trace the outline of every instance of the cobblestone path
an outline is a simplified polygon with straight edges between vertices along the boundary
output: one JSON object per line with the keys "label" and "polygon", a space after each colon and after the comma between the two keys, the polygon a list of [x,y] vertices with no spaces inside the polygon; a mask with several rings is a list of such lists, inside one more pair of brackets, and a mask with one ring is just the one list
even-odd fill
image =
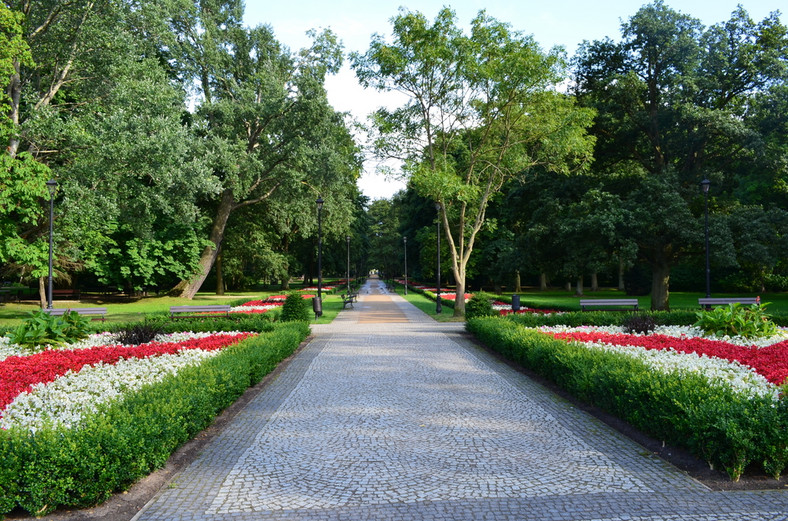
{"label": "cobblestone path", "polygon": [[134,519],[139,521],[392,520],[618,520],[643,521],[788,520],[788,491],[713,492],[640,447],[467,342],[461,334],[462,324],[438,324],[396,295],[388,296],[374,278],[365,286],[354,309],[345,309],[331,325],[312,326],[315,337],[252,403],[247,406],[190,467],[174,478]]}

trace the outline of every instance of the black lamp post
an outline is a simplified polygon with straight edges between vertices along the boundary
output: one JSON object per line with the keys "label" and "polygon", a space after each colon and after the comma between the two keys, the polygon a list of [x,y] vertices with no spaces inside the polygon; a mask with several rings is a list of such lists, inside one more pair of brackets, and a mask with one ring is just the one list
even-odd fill
{"label": "black lamp post", "polygon": [[404,261],[405,281],[404,294],[407,295],[408,287],[407,263],[407,237],[403,237],[404,249]]}
{"label": "black lamp post", "polygon": [[319,316],[322,316],[322,210],[324,202],[320,195],[316,201],[318,212],[318,285],[317,298],[321,308],[315,313]]}
{"label": "black lamp post", "polygon": [[437,258],[436,279],[437,283],[436,300],[436,314],[442,314],[442,306],[440,292],[441,279],[440,270],[441,266],[440,259],[440,227],[441,211],[441,207],[440,203],[436,203],[435,207],[438,215],[437,226]]}
{"label": "black lamp post", "polygon": [[351,293],[350,284],[350,243],[351,237],[346,235],[347,251],[347,292],[349,298]]}
{"label": "black lamp post", "polygon": [[701,183],[700,183],[704,194],[705,208],[705,267],[706,289],[706,298],[711,297],[710,288],[710,278],[709,237],[708,212],[708,193],[711,183],[706,177]]}
{"label": "black lamp post", "polygon": [[50,197],[49,231],[49,255],[48,278],[47,309],[52,309],[53,281],[53,229],[54,215],[53,211],[54,203],[54,197],[57,186],[57,183],[54,179],[50,179],[46,184]]}

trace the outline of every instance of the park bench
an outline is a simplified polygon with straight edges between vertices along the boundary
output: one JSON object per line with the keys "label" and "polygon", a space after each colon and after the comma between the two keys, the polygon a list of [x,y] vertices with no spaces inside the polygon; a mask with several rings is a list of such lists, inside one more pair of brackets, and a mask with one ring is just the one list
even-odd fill
{"label": "park bench", "polygon": [[346,295],[341,293],[341,297],[343,302],[343,308],[344,310],[349,303],[351,307],[352,309],[353,307],[353,303],[355,300],[355,295],[351,294]]}
{"label": "park bench", "polygon": [[638,299],[580,299],[581,311],[587,311],[589,307],[596,307],[611,308],[611,310],[627,310],[630,306],[634,311],[638,311]]}
{"label": "park bench", "polygon": [[70,298],[78,300],[80,299],[80,289],[53,289],[52,294],[53,298],[57,297]]}
{"label": "park bench", "polygon": [[228,317],[232,306],[227,305],[188,305],[184,306],[170,306],[170,312],[171,318],[193,318],[210,316],[206,314],[224,313]]}
{"label": "park bench", "polygon": [[702,308],[709,309],[714,306],[727,305],[737,303],[750,305],[758,303],[757,297],[733,297],[731,298],[698,298],[699,304]]}
{"label": "park bench", "polygon": [[63,316],[67,312],[75,312],[81,315],[100,315],[100,318],[94,318],[94,320],[98,320],[105,321],[105,316],[107,312],[107,307],[90,307],[88,308],[62,308],[44,309],[44,312],[54,316]]}

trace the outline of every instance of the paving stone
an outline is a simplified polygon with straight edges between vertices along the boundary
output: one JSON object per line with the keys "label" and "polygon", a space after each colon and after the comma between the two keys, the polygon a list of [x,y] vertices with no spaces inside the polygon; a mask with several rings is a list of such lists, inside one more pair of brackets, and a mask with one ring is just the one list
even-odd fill
{"label": "paving stone", "polygon": [[642,457],[642,448],[462,339],[463,324],[436,322],[397,296],[386,296],[372,279],[361,293],[357,307],[343,311],[332,324],[312,327],[315,337],[189,468],[173,479],[177,486],[165,488],[134,519],[140,521],[243,520],[362,520],[366,519],[417,520],[592,520],[673,521],[677,520],[788,520],[788,493],[781,491],[715,493],[660,459]]}

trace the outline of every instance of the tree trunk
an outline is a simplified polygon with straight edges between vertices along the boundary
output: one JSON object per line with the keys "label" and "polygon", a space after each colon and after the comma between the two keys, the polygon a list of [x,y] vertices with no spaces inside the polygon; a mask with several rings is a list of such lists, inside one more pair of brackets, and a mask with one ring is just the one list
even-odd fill
{"label": "tree trunk", "polygon": [[223,276],[223,270],[222,263],[223,251],[220,246],[217,253],[215,265],[216,273],[216,295],[223,296],[225,293],[225,286]]}
{"label": "tree trunk", "polygon": [[595,272],[591,274],[591,292],[595,292],[599,291],[598,276],[596,272]]}
{"label": "tree trunk", "polygon": [[282,279],[281,282],[281,288],[279,288],[283,291],[289,291],[290,287],[289,286],[290,279],[289,276],[287,277]]}
{"label": "tree trunk", "polygon": [[39,289],[40,305],[41,309],[45,309],[47,306],[47,282],[48,278],[43,276],[38,278],[39,284]]}
{"label": "tree trunk", "polygon": [[217,253],[222,241],[227,222],[232,211],[235,205],[233,194],[231,190],[227,189],[222,193],[209,238],[212,244],[206,247],[203,251],[196,272],[191,279],[182,281],[171,291],[171,294],[178,296],[182,298],[192,299],[202,285],[216,259]]}
{"label": "tree trunk", "polygon": [[540,272],[540,291],[546,291],[548,287],[547,282],[547,277],[546,273],[542,272],[541,274]]}
{"label": "tree trunk", "polygon": [[518,294],[522,292],[521,280],[520,271],[516,269],[515,274],[515,291],[513,292],[518,293]]}
{"label": "tree trunk", "polygon": [[584,287],[583,281],[583,277],[584,276],[580,275],[577,277],[576,286],[576,290],[575,294],[578,296],[583,296],[583,285]]}
{"label": "tree trunk", "polygon": [[625,267],[624,263],[623,258],[619,258],[618,281],[618,291],[625,291]]}
{"label": "tree trunk", "polygon": [[565,290],[568,292],[572,292],[571,281],[567,281],[565,284]]}
{"label": "tree trunk", "polygon": [[652,278],[651,301],[651,309],[668,311],[670,310],[669,301],[669,289],[670,265],[664,261],[658,260],[652,263]]}
{"label": "tree trunk", "polygon": [[456,293],[454,307],[454,311],[453,316],[458,317],[464,316],[465,312],[465,284],[464,271],[461,278],[455,274],[456,284]]}

